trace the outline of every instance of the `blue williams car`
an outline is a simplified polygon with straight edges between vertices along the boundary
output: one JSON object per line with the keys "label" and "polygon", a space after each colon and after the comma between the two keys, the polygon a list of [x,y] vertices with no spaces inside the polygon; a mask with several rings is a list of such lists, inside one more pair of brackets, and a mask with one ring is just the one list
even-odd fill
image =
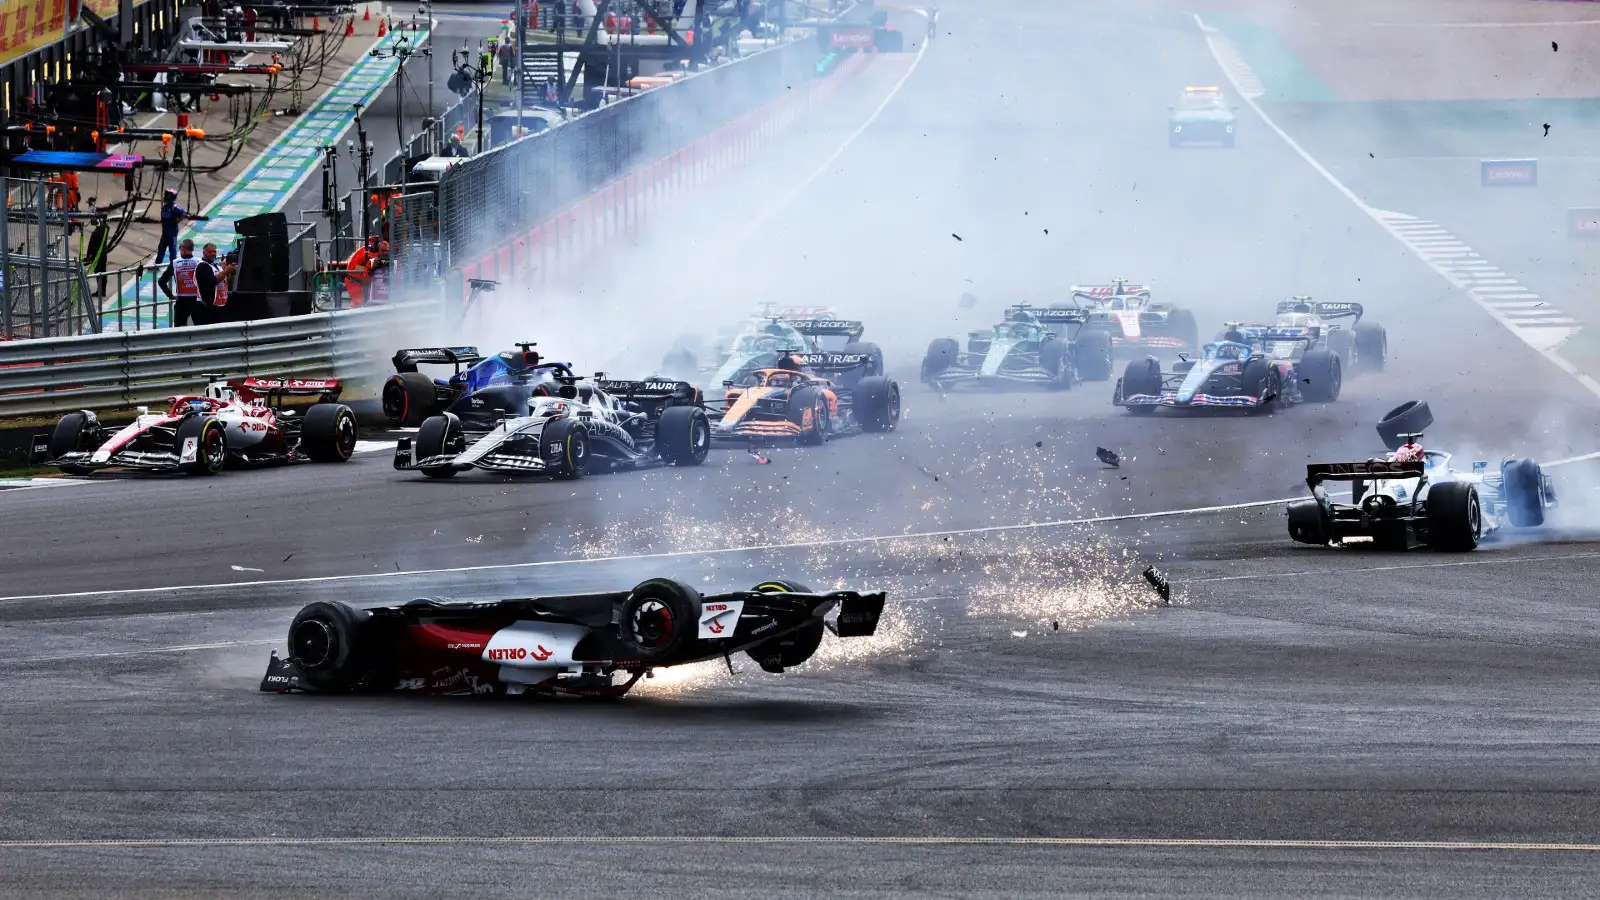
{"label": "blue williams car", "polygon": [[[554,371],[567,368],[564,364],[543,362],[531,343],[518,343],[517,349],[485,357],[473,346],[407,349],[399,350],[392,359],[397,372],[386,380],[381,395],[383,413],[394,426],[416,427],[429,417],[449,412],[469,416],[480,411],[490,415],[504,406],[503,412],[515,415],[526,405],[528,397],[545,387],[552,391],[557,387]],[[445,378],[433,378],[418,371],[419,365],[446,365],[454,367],[453,374]],[[518,409],[506,407],[508,402]]]}

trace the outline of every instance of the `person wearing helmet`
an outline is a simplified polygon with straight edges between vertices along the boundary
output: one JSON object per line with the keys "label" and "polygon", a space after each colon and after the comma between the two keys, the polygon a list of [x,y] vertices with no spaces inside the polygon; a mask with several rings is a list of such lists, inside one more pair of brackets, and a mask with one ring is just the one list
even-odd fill
{"label": "person wearing helmet", "polygon": [[786,351],[779,355],[776,368],[785,371],[798,372],[802,371],[802,367],[794,357],[792,352]]}
{"label": "person wearing helmet", "polygon": [[763,329],[763,333],[778,337],[782,337],[787,336],[788,332],[786,328],[778,322],[774,321],[767,324]]}
{"label": "person wearing helmet", "polygon": [[1236,327],[1231,327],[1224,333],[1224,340],[1229,342],[1238,343],[1245,343],[1245,335]]}
{"label": "person wearing helmet", "polygon": [[186,209],[177,205],[178,193],[176,189],[167,188],[164,194],[160,215],[161,232],[154,264],[159,267],[164,258],[169,261],[177,259],[177,233],[180,222],[185,219],[193,218]]}

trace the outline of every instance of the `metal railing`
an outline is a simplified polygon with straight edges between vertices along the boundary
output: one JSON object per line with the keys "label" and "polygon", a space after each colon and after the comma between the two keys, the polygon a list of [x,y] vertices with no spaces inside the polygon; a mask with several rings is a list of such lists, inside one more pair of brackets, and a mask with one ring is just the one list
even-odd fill
{"label": "metal railing", "polygon": [[413,304],[224,324],[87,337],[55,338],[0,343],[0,417],[58,414],[78,409],[128,408],[203,389],[203,372],[220,372],[237,377],[275,375],[375,380],[385,374],[392,349],[424,338],[440,327],[437,304]]}

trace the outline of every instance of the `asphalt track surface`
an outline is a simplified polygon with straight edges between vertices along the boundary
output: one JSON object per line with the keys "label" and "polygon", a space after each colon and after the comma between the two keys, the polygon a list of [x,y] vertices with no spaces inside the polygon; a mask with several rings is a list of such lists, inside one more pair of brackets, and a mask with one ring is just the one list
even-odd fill
{"label": "asphalt track surface", "polygon": [[[556,483],[467,476],[442,484],[392,473],[387,456],[205,480],[132,478],[0,495],[14,538],[1,549],[0,893],[60,896],[283,895],[401,896],[662,893],[674,895],[925,896],[1580,896],[1594,893],[1600,812],[1596,675],[1594,477],[1581,462],[1559,468],[1565,517],[1540,537],[1502,541],[1468,557],[1295,548],[1274,505],[1083,524],[1052,524],[1295,496],[1306,460],[1370,454],[1377,414],[1405,398],[1428,397],[1440,419],[1430,443],[1563,459],[1600,449],[1595,400],[1461,297],[1263,131],[1233,151],[1170,152],[1161,140],[1164,108],[1177,85],[1222,80],[1190,19],[1123,6],[1074,5],[1072,46],[997,9],[948,3],[942,39],[868,134],[752,241],[753,294],[797,301],[859,288],[909,318],[890,368],[907,377],[964,282],[994,305],[1076,279],[1149,278],[1217,321],[1300,291],[1358,298],[1390,329],[1393,362],[1382,376],[1349,380],[1341,402],[1264,417],[1130,417],[1110,409],[1106,384],[1062,395],[939,398],[911,384],[899,432],[771,453],[771,465],[722,450],[704,467]],[[266,654],[299,604],[332,595],[358,603],[615,587],[661,573],[727,589],[775,575],[885,587],[901,599],[875,639],[829,643],[813,662],[782,677],[707,669],[662,674],[618,705],[280,697],[256,693]],[[1178,585],[1173,607],[1155,607],[1137,572],[1154,562]],[[1115,471],[1093,461],[1097,445],[1128,459]],[[783,250],[802,238],[818,250],[799,262]],[[974,66],[1007,53],[1010,68]]]}

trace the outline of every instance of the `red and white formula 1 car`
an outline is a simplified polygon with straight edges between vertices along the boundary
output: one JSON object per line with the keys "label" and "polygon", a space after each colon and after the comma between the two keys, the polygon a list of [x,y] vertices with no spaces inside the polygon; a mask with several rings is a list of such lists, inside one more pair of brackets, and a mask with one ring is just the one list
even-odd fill
{"label": "red and white formula 1 car", "polygon": [[[167,411],[153,414],[144,406],[135,421],[115,431],[101,424],[95,412],[84,410],[63,415],[51,433],[35,435],[31,453],[34,463],[55,466],[67,474],[84,475],[106,467],[207,475],[219,473],[225,466],[307,461],[342,462],[353,456],[358,436],[356,418],[349,407],[336,402],[341,387],[337,380],[251,378],[226,382],[221,375],[206,374],[205,394],[172,397]],[[318,396],[319,402],[303,409],[280,408],[283,397]]]}

